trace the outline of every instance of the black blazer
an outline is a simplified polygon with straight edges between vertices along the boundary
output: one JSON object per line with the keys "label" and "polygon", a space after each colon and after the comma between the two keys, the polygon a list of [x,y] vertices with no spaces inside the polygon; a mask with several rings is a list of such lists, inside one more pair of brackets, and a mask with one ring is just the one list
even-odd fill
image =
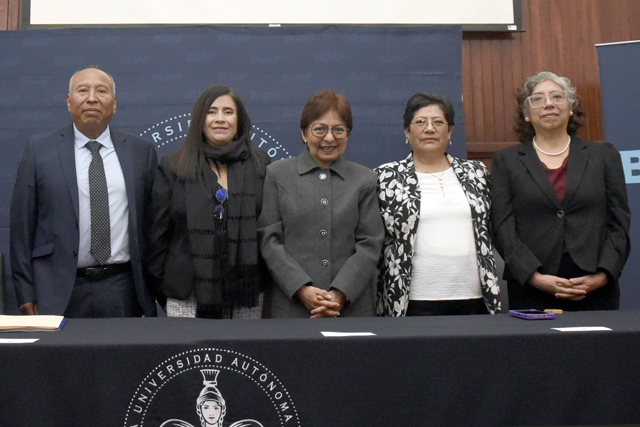
{"label": "black blazer", "polygon": [[531,142],[525,143],[502,150],[494,154],[492,161],[492,223],[495,245],[505,261],[505,279],[523,285],[535,271],[545,274],[557,275],[565,245],[574,263],[583,270],[594,273],[603,269],[613,281],[619,278],[630,251],[630,240],[629,236],[630,216],[624,174],[620,155],[613,145],[582,140],[572,136],[567,168],[566,196],[561,204],[557,198],[544,168]]}
{"label": "black blazer", "polygon": [[[10,222],[10,245],[12,277],[19,305],[29,302],[36,302],[40,314],[62,315],[66,309],[75,283],[79,242],[78,213],[79,208],[77,180],[75,162],[73,125],[62,129],[30,138],[19,167],[11,203]],[[143,226],[150,201],[157,162],[155,149],[152,143],[136,136],[118,132],[111,128],[110,133],[125,179],[129,210],[129,249],[137,298],[146,316],[156,315],[155,299],[144,283],[141,256],[144,251]]]}

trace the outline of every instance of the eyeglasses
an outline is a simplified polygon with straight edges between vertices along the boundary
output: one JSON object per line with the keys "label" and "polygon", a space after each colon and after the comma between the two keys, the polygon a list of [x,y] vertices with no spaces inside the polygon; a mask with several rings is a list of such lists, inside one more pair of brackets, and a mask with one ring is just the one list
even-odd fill
{"label": "eyeglasses", "polygon": [[321,123],[314,123],[309,126],[311,129],[311,134],[316,137],[323,138],[331,128],[334,139],[345,139],[348,135],[349,129],[343,125],[339,125],[331,127],[325,124]]}
{"label": "eyeglasses", "polygon": [[431,120],[421,118],[415,120],[411,123],[417,131],[422,131],[430,122],[435,129],[440,129],[449,124],[445,120],[440,118],[436,118]]}
{"label": "eyeglasses", "polygon": [[545,104],[547,98],[555,105],[561,105],[567,101],[567,93],[564,91],[554,91],[548,95],[536,94],[532,95],[527,98],[532,108],[542,108]]}
{"label": "eyeglasses", "polygon": [[227,198],[227,193],[226,189],[223,188],[218,190],[217,191],[215,195],[216,199],[220,204],[215,207],[213,213],[216,220],[222,221],[224,217],[224,208],[223,204]]}

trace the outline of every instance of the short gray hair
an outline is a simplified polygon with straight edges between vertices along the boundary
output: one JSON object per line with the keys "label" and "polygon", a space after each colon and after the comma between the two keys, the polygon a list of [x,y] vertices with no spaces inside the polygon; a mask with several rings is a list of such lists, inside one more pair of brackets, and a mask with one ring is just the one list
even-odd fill
{"label": "short gray hair", "polygon": [[569,79],[565,77],[561,77],[551,72],[544,71],[528,78],[516,95],[517,105],[514,125],[513,129],[518,136],[520,142],[529,142],[535,135],[535,130],[531,122],[525,120],[529,114],[529,103],[527,99],[533,92],[534,88],[539,84],[545,81],[552,81],[562,88],[567,94],[569,103],[573,113],[568,120],[567,133],[573,137],[582,126],[584,121],[585,113],[575,87],[571,83]]}
{"label": "short gray hair", "polygon": [[77,74],[85,70],[90,69],[96,69],[103,72],[104,73],[108,76],[111,81],[113,89],[113,96],[116,97],[116,86],[115,81],[109,72],[108,72],[99,66],[88,66],[83,68],[76,71],[71,77],[69,81],[69,88],[68,93],[71,94],[72,90],[72,84],[73,80]]}
{"label": "short gray hair", "polygon": [[527,98],[532,94],[535,87],[539,84],[545,81],[551,81],[561,87],[565,91],[567,92],[569,102],[572,108],[578,104],[579,100],[576,89],[568,78],[559,76],[552,72],[544,71],[533,76],[529,77],[522,87],[519,101],[522,103],[521,105],[524,111],[528,111]]}

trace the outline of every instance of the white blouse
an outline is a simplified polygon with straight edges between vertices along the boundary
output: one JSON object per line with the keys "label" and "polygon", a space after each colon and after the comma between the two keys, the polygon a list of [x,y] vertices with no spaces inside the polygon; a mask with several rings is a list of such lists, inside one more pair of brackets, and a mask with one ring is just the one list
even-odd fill
{"label": "white blouse", "polygon": [[[421,197],[420,212],[412,265],[412,278],[410,292],[410,300],[458,300],[482,298],[482,296],[470,207],[461,185],[452,168],[434,174],[417,172]],[[438,177],[442,179],[441,187]]]}

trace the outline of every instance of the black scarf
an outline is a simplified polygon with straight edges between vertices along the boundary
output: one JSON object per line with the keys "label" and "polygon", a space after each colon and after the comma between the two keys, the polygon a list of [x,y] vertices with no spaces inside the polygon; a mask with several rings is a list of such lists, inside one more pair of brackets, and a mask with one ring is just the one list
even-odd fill
{"label": "black scarf", "polygon": [[241,138],[220,148],[206,145],[204,151],[205,159],[227,166],[228,180],[228,197],[224,203],[224,217],[222,221],[216,220],[213,215],[214,208],[221,203],[215,198],[216,190],[221,188],[217,181],[217,176],[207,164],[196,179],[185,183],[186,212],[191,252],[194,265],[194,289],[198,310],[198,317],[230,318],[233,308],[256,306],[258,299],[260,284],[258,266],[257,225],[255,197],[256,169],[250,155],[247,138]]}

